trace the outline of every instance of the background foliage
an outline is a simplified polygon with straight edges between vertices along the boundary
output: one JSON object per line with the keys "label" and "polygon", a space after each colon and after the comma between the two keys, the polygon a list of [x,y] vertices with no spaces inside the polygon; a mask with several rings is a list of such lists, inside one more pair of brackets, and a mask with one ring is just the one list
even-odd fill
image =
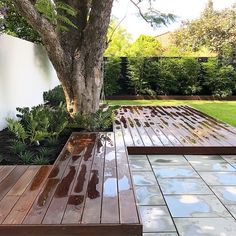
{"label": "background foliage", "polygon": [[[119,86],[126,81],[129,86],[129,93],[125,95],[136,95],[193,95],[197,94],[204,95],[213,95],[219,97],[226,97],[236,93],[236,71],[232,65],[226,65],[219,63],[219,60],[215,58],[209,58],[207,62],[202,62],[198,61],[198,58],[158,58],[130,57],[128,60],[128,67],[125,73],[119,70],[118,63],[114,74],[112,67],[105,67],[105,75],[111,75],[111,77],[105,77],[104,82],[106,90],[106,95],[121,94],[125,96],[124,91],[119,90]],[[110,81],[112,77],[117,78],[124,78],[119,80],[115,79],[114,89]],[[122,73],[119,77],[118,73]],[[112,61],[111,57],[109,60]]]}
{"label": "background foliage", "polygon": [[15,7],[12,1],[13,0],[0,0],[0,32],[8,34],[26,40],[37,43],[41,42],[41,39],[36,31],[32,29],[23,17],[20,16]]}
{"label": "background foliage", "polygon": [[203,47],[207,48],[214,52],[219,56],[223,63],[231,63],[235,61],[236,37],[236,4],[229,8],[221,10],[215,10],[213,5],[213,1],[209,0],[208,5],[199,18],[195,20],[185,22],[182,27],[173,34],[172,37],[175,46],[181,48],[185,51],[191,50],[192,51],[197,51]]}

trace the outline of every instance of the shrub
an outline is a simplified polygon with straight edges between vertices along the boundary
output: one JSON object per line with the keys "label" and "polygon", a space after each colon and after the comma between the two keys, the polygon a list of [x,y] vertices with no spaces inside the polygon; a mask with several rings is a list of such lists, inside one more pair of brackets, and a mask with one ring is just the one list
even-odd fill
{"label": "shrub", "polygon": [[34,154],[32,152],[28,151],[23,151],[25,152],[22,152],[18,155],[20,159],[23,164],[30,164],[32,161]]}
{"label": "shrub", "polygon": [[223,98],[232,95],[232,94],[236,87],[236,73],[234,69],[231,65],[227,65],[219,66],[217,61],[216,59],[212,59],[207,62],[208,63],[203,63],[204,77],[203,85],[209,89],[211,91],[212,95]]}
{"label": "shrub", "polygon": [[146,62],[145,58],[141,57],[137,57],[133,58],[129,58],[128,61],[128,70],[129,84],[135,95],[150,95],[152,96],[156,94],[154,90],[151,89],[150,85],[147,80],[146,71],[147,71],[145,67],[146,66]]}
{"label": "shrub", "polygon": [[[167,95],[172,94],[187,94],[185,95],[195,94],[200,91],[198,79],[200,72],[200,66],[197,60],[191,58],[181,59],[165,58],[157,60],[156,58],[133,58],[129,60],[129,67],[130,73],[129,73],[131,84],[134,88],[135,94],[149,94],[147,95],[163,94]],[[151,93],[147,91],[151,91]]]}
{"label": "shrub", "polygon": [[183,58],[177,60],[179,65],[179,72],[177,80],[178,80],[179,88],[179,93],[182,94],[189,95],[193,95],[201,91],[200,81],[199,80],[201,71],[201,67],[197,59],[193,58]]}
{"label": "shrub", "polygon": [[17,155],[25,151],[27,147],[27,145],[21,141],[19,140],[13,139],[15,140],[11,140],[10,149],[11,150],[13,154]]}
{"label": "shrub", "polygon": [[108,57],[104,63],[104,88],[105,94],[106,96],[110,96],[116,94],[120,91],[120,87],[119,82],[121,71],[121,62],[120,58],[116,57],[112,58],[111,56],[109,59]]}
{"label": "shrub", "polygon": [[151,70],[151,74],[153,70],[157,73],[152,73],[154,74],[149,76],[153,79],[151,79],[155,85],[155,89],[157,94],[163,94],[167,95],[172,94],[176,94],[178,91],[178,82],[176,77],[176,73],[178,70],[178,65],[174,59],[162,59],[157,62],[151,62],[150,67],[154,69]]}
{"label": "shrub", "polygon": [[81,115],[79,114],[74,117],[74,119],[69,126],[71,127],[69,128],[77,128],[84,129],[88,131],[105,131],[112,127],[112,125],[114,118],[113,110],[119,108],[116,106],[112,107],[108,107],[98,110],[95,114],[87,115]]}
{"label": "shrub", "polygon": [[16,120],[8,118],[7,120],[8,128],[15,136],[15,138],[24,143],[31,144],[29,145],[35,144],[39,145],[41,141],[46,140],[44,139],[55,137],[57,138],[61,132],[65,129],[68,123],[68,115],[64,105],[60,104],[57,108],[54,108],[47,106],[40,105],[32,108],[33,109],[25,108],[17,108],[18,113],[17,116],[21,120]]}
{"label": "shrub", "polygon": [[59,85],[57,86],[51,90],[44,92],[43,95],[44,102],[47,103],[52,106],[57,106],[61,103],[65,103],[65,98],[63,90],[61,85]]}

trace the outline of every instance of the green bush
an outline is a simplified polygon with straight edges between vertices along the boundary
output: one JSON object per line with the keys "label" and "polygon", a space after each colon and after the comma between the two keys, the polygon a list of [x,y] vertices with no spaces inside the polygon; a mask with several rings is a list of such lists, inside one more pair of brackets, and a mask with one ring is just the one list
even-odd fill
{"label": "green bush", "polygon": [[216,59],[212,59],[202,65],[203,66],[204,76],[203,86],[207,87],[207,89],[209,89],[212,94],[212,95],[223,98],[232,95],[236,88],[236,74],[235,70],[232,65],[227,65],[219,66],[217,61]]}
{"label": "green bush", "polygon": [[121,59],[117,57],[112,58],[111,56],[110,58],[106,58],[108,59],[104,62],[104,87],[105,95],[108,96],[110,96],[119,93],[120,89],[119,80],[121,72]]}
{"label": "green bush", "polygon": [[232,65],[219,65],[216,59],[210,59],[201,65],[196,58],[162,58],[158,60],[155,58],[144,59],[146,58],[129,58],[129,71],[128,76],[135,95],[153,95],[157,94],[172,95],[178,94],[181,95],[208,94],[223,98],[233,94],[236,90],[236,72]]}
{"label": "green bush", "polygon": [[199,82],[199,76],[201,67],[196,59],[188,58],[177,59],[167,58],[159,59],[158,61],[154,57],[153,59],[143,58],[129,58],[129,74],[130,82],[134,89],[135,94],[146,94],[150,95],[161,94],[168,95],[179,94],[183,94],[190,95],[198,93],[201,89]]}
{"label": "green bush", "polygon": [[143,57],[133,57],[128,59],[128,72],[129,84],[135,95],[149,95],[151,96],[156,95],[155,91],[152,89],[148,81],[146,72],[148,71],[146,67],[147,63],[145,58]]}
{"label": "green bush", "polygon": [[156,63],[157,70],[156,81],[156,90],[157,94],[162,94],[167,95],[174,94],[178,93],[178,80],[176,74],[179,70],[178,64],[177,64],[175,59],[167,59],[169,60],[164,59],[160,59],[158,62],[154,62],[150,65],[152,66],[156,66],[155,65],[154,63]]}
{"label": "green bush", "polygon": [[177,94],[183,94],[190,95],[195,94],[200,91],[199,81],[200,66],[196,59],[189,58],[175,59],[164,58],[157,61],[149,60],[146,66],[146,71],[145,69],[146,76],[146,80],[149,84],[156,92],[158,94],[172,95]]}
{"label": "green bush", "polygon": [[31,145],[35,144],[39,145],[41,141],[43,141],[49,138],[55,137],[57,138],[61,132],[65,129],[68,123],[68,115],[65,107],[62,103],[56,108],[54,108],[47,106],[40,105],[32,108],[33,109],[25,108],[17,108],[18,113],[17,116],[21,120],[15,120],[8,117],[7,122],[9,131],[15,135],[15,138],[23,143]]}
{"label": "green bush", "polygon": [[76,128],[83,129],[87,131],[105,131],[112,127],[113,119],[114,121],[114,117],[113,110],[119,108],[116,106],[110,106],[112,107],[107,107],[99,109],[95,114],[87,115],[81,115],[79,114],[75,116],[73,120],[69,125],[70,128]]}
{"label": "green bush", "polygon": [[193,58],[181,58],[183,59],[178,59],[177,61],[179,65],[179,70],[178,79],[177,77],[179,88],[179,92],[180,94],[189,95],[193,95],[199,93],[201,90],[200,82],[199,80],[201,71],[201,67],[197,59]]}
{"label": "green bush", "polygon": [[44,102],[47,103],[52,106],[57,106],[61,103],[65,103],[65,98],[63,90],[61,85],[59,85],[57,86],[51,90],[44,92],[43,95]]}

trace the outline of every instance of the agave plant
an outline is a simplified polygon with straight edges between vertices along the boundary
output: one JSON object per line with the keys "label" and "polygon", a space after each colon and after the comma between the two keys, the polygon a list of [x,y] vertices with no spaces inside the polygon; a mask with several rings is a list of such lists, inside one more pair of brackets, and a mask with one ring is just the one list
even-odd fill
{"label": "agave plant", "polygon": [[13,154],[17,155],[24,152],[26,150],[27,146],[25,143],[19,140],[15,139],[11,140],[10,150],[11,150]]}
{"label": "agave plant", "polygon": [[32,152],[28,151],[23,151],[25,152],[22,152],[18,155],[20,159],[23,164],[30,164],[32,162],[33,156],[34,154]]}
{"label": "agave plant", "polygon": [[33,162],[35,165],[45,165],[49,163],[49,159],[39,155],[38,157],[37,155]]}

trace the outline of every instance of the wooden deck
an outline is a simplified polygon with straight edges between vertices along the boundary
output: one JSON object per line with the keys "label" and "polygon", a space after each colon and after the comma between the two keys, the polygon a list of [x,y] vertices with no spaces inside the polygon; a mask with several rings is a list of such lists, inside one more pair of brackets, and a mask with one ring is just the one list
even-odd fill
{"label": "wooden deck", "polygon": [[202,113],[188,106],[122,106],[116,113],[116,119],[114,123],[114,130],[122,130],[126,146],[128,150],[129,154],[236,154],[236,129],[228,125]]}
{"label": "wooden deck", "polygon": [[69,236],[73,235],[90,236],[96,235],[137,236],[142,236],[142,227],[140,223],[135,202],[133,188],[126,150],[121,132],[120,131],[113,133],[108,133],[72,134],[57,160],[53,166],[0,166],[0,235],[26,235],[35,236],[48,235]]}
{"label": "wooden deck", "polygon": [[134,189],[128,159],[128,153],[133,154],[236,154],[236,129],[228,125],[218,121],[188,106],[173,107],[169,106],[160,107],[140,106],[130,107],[126,106],[117,110],[114,125],[114,132],[102,133],[73,133],[53,166],[0,166],[0,236],[21,236],[25,235],[36,236],[70,236],[74,235],[89,236],[142,236],[142,230],[134,195]]}

